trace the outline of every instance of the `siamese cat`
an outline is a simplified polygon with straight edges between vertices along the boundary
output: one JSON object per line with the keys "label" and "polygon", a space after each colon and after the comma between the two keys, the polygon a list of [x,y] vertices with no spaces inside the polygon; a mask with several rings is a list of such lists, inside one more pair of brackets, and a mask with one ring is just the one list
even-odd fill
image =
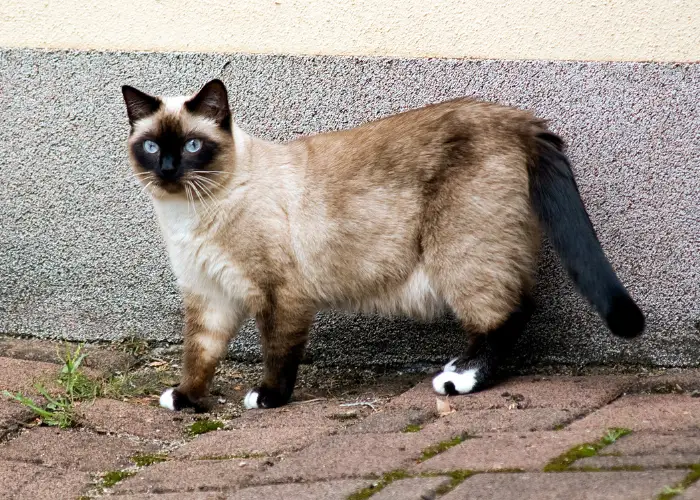
{"label": "siamese cat", "polygon": [[508,354],[531,313],[530,298],[542,232],[546,234],[573,282],[615,335],[630,338],[644,330],[645,317],[617,277],[603,251],[585,209],[560,138],[548,130],[545,121],[526,111],[470,99],[457,99],[401,113],[351,129],[303,137],[281,145],[251,137],[233,123],[225,84],[214,79],[192,97],[154,97],[126,85],[122,88],[131,129],[127,145],[132,168],[152,200],[183,297],[185,317],[183,374],[179,385],[162,393],[160,405],[175,410],[191,407],[205,411],[209,387],[217,365],[243,321],[254,316],[261,335],[264,373],[259,386],[249,391],[244,401],[246,408],[272,408],[286,404],[291,396],[314,313],[327,307],[431,320],[449,311],[462,323],[467,339],[465,352],[448,363],[432,382],[436,393],[454,395],[477,391],[495,383],[499,361]]}

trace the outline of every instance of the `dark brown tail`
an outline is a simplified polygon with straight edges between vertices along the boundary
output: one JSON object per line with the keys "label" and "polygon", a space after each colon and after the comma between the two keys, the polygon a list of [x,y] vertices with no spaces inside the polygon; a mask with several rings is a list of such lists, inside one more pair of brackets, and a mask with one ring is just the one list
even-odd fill
{"label": "dark brown tail", "polygon": [[582,295],[586,297],[605,321],[613,334],[622,337],[635,337],[644,331],[645,317],[616,275],[605,255],[581,199],[568,158],[562,151],[562,140],[554,134],[543,132],[537,136],[538,157],[531,167],[529,172],[531,202],[548,237],[570,277]]}

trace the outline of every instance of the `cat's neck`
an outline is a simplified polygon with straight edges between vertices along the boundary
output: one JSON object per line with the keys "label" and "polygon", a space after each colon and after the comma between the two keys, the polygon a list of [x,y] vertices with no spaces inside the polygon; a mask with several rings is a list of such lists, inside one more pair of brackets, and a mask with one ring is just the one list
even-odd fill
{"label": "cat's neck", "polygon": [[290,145],[271,142],[250,135],[234,124],[234,152],[231,163],[216,179],[221,184],[221,188],[212,193],[203,201],[195,197],[189,198],[181,194],[153,196],[153,204],[162,228],[168,234],[182,234],[190,232],[198,232],[204,228],[215,228],[218,222],[236,212],[248,212],[249,216],[245,218],[249,223],[258,216],[263,216],[269,219],[279,208],[287,205],[291,196],[298,192],[303,164],[297,151]]}

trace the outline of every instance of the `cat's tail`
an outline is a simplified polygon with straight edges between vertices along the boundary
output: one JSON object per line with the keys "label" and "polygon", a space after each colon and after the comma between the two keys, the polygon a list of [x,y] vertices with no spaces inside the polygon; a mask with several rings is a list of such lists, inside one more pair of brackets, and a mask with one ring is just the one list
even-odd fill
{"label": "cat's tail", "polygon": [[550,242],[560,258],[568,274],[582,295],[586,297],[605,321],[613,334],[623,337],[635,337],[644,331],[645,317],[616,275],[604,253],[581,199],[568,158],[562,151],[563,144],[559,136],[543,131],[536,136],[537,154],[529,169],[530,195],[533,207]]}

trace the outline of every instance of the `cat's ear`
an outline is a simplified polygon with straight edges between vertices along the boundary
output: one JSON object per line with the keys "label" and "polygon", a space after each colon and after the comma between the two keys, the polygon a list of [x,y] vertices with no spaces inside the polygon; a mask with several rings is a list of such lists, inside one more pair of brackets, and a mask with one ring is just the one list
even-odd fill
{"label": "cat's ear", "polygon": [[137,121],[153,114],[160,108],[162,101],[155,97],[151,96],[132,87],[126,85],[122,87],[122,91],[128,114],[129,120],[132,125]]}
{"label": "cat's ear", "polygon": [[206,84],[194,97],[185,103],[186,108],[192,113],[204,116],[213,120],[223,129],[230,131],[231,127],[231,113],[228,100],[228,94],[225,86],[222,81],[215,79]]}

